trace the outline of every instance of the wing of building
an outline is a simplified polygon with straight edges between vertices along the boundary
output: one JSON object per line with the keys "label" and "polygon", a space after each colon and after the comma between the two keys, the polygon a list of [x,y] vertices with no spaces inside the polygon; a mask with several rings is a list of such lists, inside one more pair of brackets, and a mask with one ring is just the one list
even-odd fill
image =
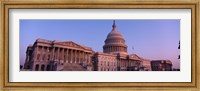
{"label": "wing of building", "polygon": [[[57,70],[57,68],[63,66],[67,64],[70,65],[74,65],[76,64],[81,65],[87,68],[91,68],[92,66],[92,52],[93,52],[91,48],[83,46],[71,41],[65,41],[67,42],[61,41],[51,41],[43,39],[37,39],[34,44],[35,45],[29,46],[27,48],[26,55],[26,59],[24,67],[25,69],[38,70],[44,71],[45,70],[49,71],[53,70]],[[86,69],[89,70],[93,70],[91,69]],[[63,68],[67,69],[66,67]]]}

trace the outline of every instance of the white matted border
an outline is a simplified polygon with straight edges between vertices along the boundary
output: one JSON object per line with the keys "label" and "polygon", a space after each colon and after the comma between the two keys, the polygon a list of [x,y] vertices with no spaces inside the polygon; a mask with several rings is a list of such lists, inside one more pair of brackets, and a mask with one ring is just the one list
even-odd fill
{"label": "white matted border", "polygon": [[[9,82],[191,82],[191,9],[10,9],[9,12]],[[128,72],[124,71],[124,72],[119,71],[115,72],[107,72],[103,71],[101,72],[91,71],[93,72],[87,71],[83,72],[73,71],[48,71],[44,72],[40,71],[39,72],[31,71],[19,71],[20,60],[19,51],[19,29],[20,19],[144,19],[180,19],[180,46],[181,44],[180,55],[181,59],[180,66],[181,71],[168,71],[164,72],[156,71],[158,72],[152,71],[140,71]]]}

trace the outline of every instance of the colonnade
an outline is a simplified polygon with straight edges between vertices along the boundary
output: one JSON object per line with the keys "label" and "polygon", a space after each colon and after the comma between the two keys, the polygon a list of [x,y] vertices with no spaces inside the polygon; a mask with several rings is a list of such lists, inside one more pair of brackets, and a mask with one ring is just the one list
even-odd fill
{"label": "colonnade", "polygon": [[65,63],[63,62],[70,63],[85,63],[89,64],[90,63],[92,59],[91,58],[92,54],[91,56],[91,52],[88,52],[78,49],[65,48],[59,47],[52,47],[54,48],[43,46],[37,46],[35,49],[35,61],[43,61],[45,62],[50,60],[51,61],[56,61],[60,63]]}
{"label": "colonnade", "polygon": [[104,52],[116,52],[114,51],[123,52],[127,52],[127,48],[126,47],[118,46],[108,46],[104,48]]}

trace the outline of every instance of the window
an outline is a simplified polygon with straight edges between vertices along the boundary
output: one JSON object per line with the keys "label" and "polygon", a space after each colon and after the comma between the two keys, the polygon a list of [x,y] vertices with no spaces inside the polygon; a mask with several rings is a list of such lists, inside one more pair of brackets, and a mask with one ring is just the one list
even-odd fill
{"label": "window", "polygon": [[39,64],[36,64],[35,69],[35,71],[38,71],[39,69]]}
{"label": "window", "polygon": [[37,54],[37,60],[39,60],[40,56],[40,54]]}
{"label": "window", "polygon": [[45,55],[43,55],[42,60],[45,60]]}
{"label": "window", "polygon": [[104,62],[100,61],[101,66],[104,64],[102,63]]}
{"label": "window", "polygon": [[47,65],[47,71],[50,71],[50,65]]}
{"label": "window", "polygon": [[45,66],[44,63],[41,67],[41,71],[44,71],[45,70]]}
{"label": "window", "polygon": [[50,60],[50,55],[48,55],[48,60]]}

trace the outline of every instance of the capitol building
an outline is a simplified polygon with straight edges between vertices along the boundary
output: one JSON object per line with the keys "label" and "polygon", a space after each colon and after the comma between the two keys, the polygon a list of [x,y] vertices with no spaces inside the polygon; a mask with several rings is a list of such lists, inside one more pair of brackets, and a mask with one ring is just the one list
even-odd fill
{"label": "capitol building", "polygon": [[[125,40],[120,32],[118,32],[117,27],[114,20],[112,27],[112,29],[110,33],[108,33],[107,37],[104,42],[103,48],[103,52],[96,52],[89,47],[84,46],[80,44],[78,44],[73,41],[60,41],[56,40],[52,41],[43,39],[37,39],[34,43],[33,45],[29,45],[27,48],[26,53],[26,57],[24,65],[24,69],[26,70],[33,71],[138,71],[165,70],[165,68],[169,70],[171,70],[172,65],[171,61],[167,60],[157,60],[156,64],[152,64],[151,60],[150,60],[143,58],[136,54],[128,54],[127,49],[128,47]],[[151,68],[156,68],[154,69]]]}

